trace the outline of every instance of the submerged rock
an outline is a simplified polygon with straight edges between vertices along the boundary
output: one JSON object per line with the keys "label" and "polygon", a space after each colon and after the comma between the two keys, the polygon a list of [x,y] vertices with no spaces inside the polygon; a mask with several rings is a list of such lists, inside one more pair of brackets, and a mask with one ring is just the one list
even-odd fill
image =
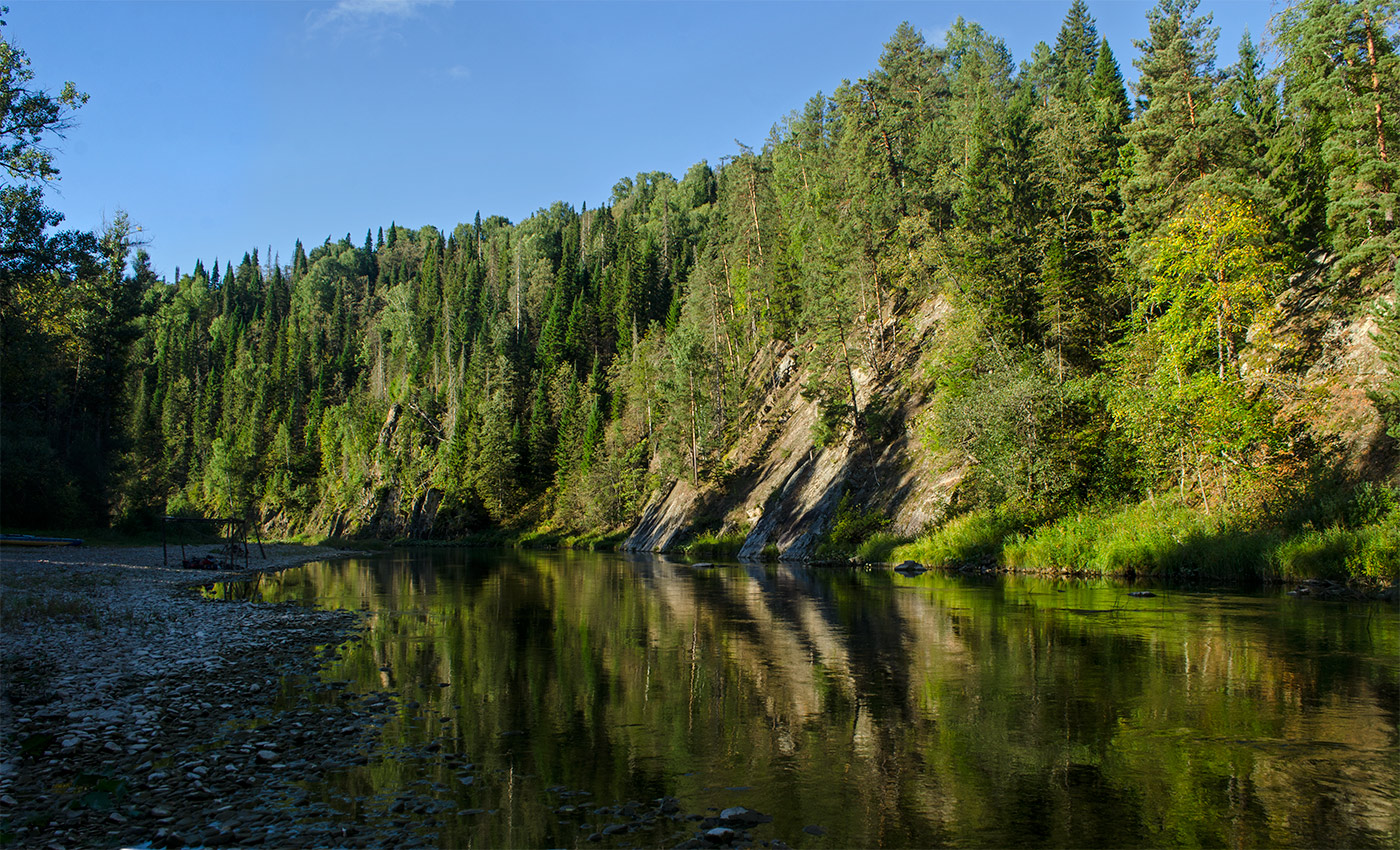
{"label": "submerged rock", "polygon": [[774,820],[771,816],[740,806],[723,809],[720,814],[721,821],[734,825],[748,826],[769,823]]}

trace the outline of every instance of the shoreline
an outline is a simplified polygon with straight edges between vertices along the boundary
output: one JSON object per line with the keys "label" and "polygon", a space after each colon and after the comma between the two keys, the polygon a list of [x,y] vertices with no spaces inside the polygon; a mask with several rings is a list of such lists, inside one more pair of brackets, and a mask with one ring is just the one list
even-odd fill
{"label": "shoreline", "polygon": [[[317,674],[328,654],[359,635],[363,622],[358,613],[281,604],[214,601],[200,597],[197,587],[361,552],[270,543],[266,560],[251,557],[248,569],[206,571],[163,565],[161,546],[0,549],[0,821],[0,846],[80,847],[145,845],[158,847],[266,844],[270,846],[357,846],[389,837],[361,832],[305,796],[296,782],[362,759],[392,701],[349,695],[341,683],[321,681]],[[415,844],[416,835],[394,835],[395,844]],[[197,558],[214,546],[186,547]]]}

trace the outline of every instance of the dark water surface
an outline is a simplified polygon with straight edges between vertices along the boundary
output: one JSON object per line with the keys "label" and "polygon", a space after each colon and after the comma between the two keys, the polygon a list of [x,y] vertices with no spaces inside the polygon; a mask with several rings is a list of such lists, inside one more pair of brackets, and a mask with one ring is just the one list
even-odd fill
{"label": "dark water surface", "polygon": [[[628,817],[596,809],[675,796],[685,814],[742,805],[774,817],[751,834],[797,847],[1070,846],[1400,847],[1400,619],[1392,606],[1290,599],[1279,592],[1160,590],[1154,598],[1132,598],[1114,582],[966,577],[772,565],[696,568],[659,558],[593,554],[430,550],[303,566],[238,589],[263,599],[367,610],[369,631],[323,671],[357,691],[391,691],[398,705],[367,764],[328,772],[307,790],[357,819],[414,817],[391,807],[407,793],[436,800],[434,840],[448,847],[590,846],[589,835]],[[694,834],[700,824],[666,821],[645,830],[604,837],[602,846],[673,846]]]}

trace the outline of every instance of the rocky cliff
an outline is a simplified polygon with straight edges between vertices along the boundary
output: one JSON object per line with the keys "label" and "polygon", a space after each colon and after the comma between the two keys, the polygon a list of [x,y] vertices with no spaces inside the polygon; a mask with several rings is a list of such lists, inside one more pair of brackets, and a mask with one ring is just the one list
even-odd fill
{"label": "rocky cliff", "polygon": [[916,426],[927,405],[929,387],[922,359],[949,307],[943,299],[934,299],[919,305],[884,330],[888,342],[879,376],[858,369],[855,374],[858,404],[868,411],[876,401],[883,420],[874,438],[852,431],[832,445],[815,446],[812,433],[819,415],[818,402],[803,395],[802,389],[824,366],[811,353],[776,341],[760,351],[748,368],[751,385],[768,387],[747,413],[721,466],[735,471],[720,481],[672,481],[652,495],[624,547],[631,550],[662,551],[678,547],[700,531],[748,532],[739,557],[757,561],[767,550],[786,560],[806,560],[829,526],[842,495],[849,489],[858,505],[876,509],[892,520],[892,531],[913,536],[944,513],[961,477],[961,469],[949,459],[935,456],[921,447]]}

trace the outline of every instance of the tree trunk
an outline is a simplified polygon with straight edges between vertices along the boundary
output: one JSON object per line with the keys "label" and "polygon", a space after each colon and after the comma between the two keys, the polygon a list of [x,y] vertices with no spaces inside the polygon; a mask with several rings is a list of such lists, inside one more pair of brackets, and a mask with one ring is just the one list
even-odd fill
{"label": "tree trunk", "polygon": [[[1371,69],[1371,82],[1373,95],[1375,99],[1374,110],[1378,149],[1381,162],[1388,162],[1388,156],[1384,132],[1383,111],[1380,94],[1380,87],[1376,52],[1372,20],[1369,12],[1363,12],[1363,20],[1365,25],[1368,62]],[[1389,192],[1391,188],[1387,185],[1382,187],[1384,191]]]}

